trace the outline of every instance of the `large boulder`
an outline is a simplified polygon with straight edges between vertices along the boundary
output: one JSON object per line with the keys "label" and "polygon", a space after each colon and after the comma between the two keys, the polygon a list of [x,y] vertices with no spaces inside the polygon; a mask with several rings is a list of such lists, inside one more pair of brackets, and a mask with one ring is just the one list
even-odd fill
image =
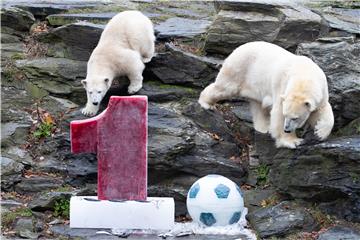
{"label": "large boulder", "polygon": [[157,54],[148,65],[149,69],[148,70],[157,78],[161,81],[168,84],[177,84],[195,87],[199,87],[203,88],[215,80],[219,67],[222,62],[221,60],[212,58],[199,56],[182,50],[170,44],[165,44],[166,51]]}
{"label": "large boulder", "polygon": [[301,42],[313,41],[323,33],[327,31],[327,26],[317,14],[301,6],[293,5],[286,3],[280,4],[280,3],[265,1],[251,1],[245,0],[235,1],[223,0],[217,2],[218,15],[208,31],[205,46],[205,51],[210,54],[214,54],[227,55],[239,46],[245,43],[253,41],[263,41],[272,42],[288,49],[293,49]]}
{"label": "large boulder", "polygon": [[41,58],[29,60],[20,60],[16,61],[16,67],[23,72],[28,80],[39,88],[45,90],[50,93],[60,96],[65,96],[79,102],[84,102],[86,96],[85,95],[80,80],[86,78],[86,62],[67,59],[65,58],[50,58]]}
{"label": "large boulder", "polygon": [[257,210],[248,214],[246,218],[247,218],[252,226],[256,231],[261,238],[267,238],[273,236],[283,236],[292,233],[300,231],[312,231],[317,227],[315,221],[312,217],[310,213],[306,211],[306,209],[292,202],[284,201],[275,206],[263,208]]}
{"label": "large boulder", "polygon": [[359,62],[360,46],[360,42],[356,41],[352,38],[345,39],[343,38],[330,38],[317,41],[316,42],[300,44],[297,50],[297,53],[309,57],[323,69],[327,77],[328,81],[330,96],[330,100],[335,116],[335,121],[336,127],[341,127],[353,120],[360,117],[360,105],[358,104],[360,101],[360,66]]}
{"label": "large boulder", "polygon": [[19,31],[26,32],[30,30],[31,25],[35,22],[35,18],[34,17],[30,12],[23,10],[19,8],[11,7],[7,8],[2,8],[1,11],[1,24],[2,28],[5,27],[13,29],[17,31]]}
{"label": "large boulder", "polygon": [[[270,177],[272,184],[282,193],[296,199],[304,199],[310,201],[315,201],[322,204],[322,209],[327,212],[349,220],[359,222],[360,220],[360,171],[358,167],[360,160],[360,135],[355,135],[350,137],[345,137],[328,140],[327,142],[311,145],[301,147],[295,150],[282,149],[272,156],[263,156],[268,163],[271,164]],[[344,206],[343,210],[340,206]]]}
{"label": "large boulder", "polygon": [[95,48],[98,42],[102,32],[104,28],[104,25],[95,24],[87,22],[79,22],[65,25],[54,29],[49,32],[44,34],[39,37],[39,41],[45,43],[49,43],[47,55],[55,57],[67,58],[75,60],[87,61],[89,58],[93,49]]}

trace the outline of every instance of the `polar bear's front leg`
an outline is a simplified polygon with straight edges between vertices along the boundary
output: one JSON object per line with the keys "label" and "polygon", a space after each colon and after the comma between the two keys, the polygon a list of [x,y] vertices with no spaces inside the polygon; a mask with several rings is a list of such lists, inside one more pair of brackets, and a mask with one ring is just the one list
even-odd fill
{"label": "polar bear's front leg", "polygon": [[262,108],[262,104],[254,101],[250,101],[250,108],[253,120],[255,130],[262,133],[267,133],[269,130],[270,121],[270,117],[266,110]]}
{"label": "polar bear's front leg", "polygon": [[300,145],[303,140],[303,139],[297,137],[295,133],[294,132],[290,133],[285,133],[284,130],[284,119],[282,111],[282,105],[280,100],[274,104],[270,114],[270,128],[269,130],[273,138],[276,139],[276,147],[278,148],[282,147],[289,148],[295,148],[299,145]]}
{"label": "polar bear's front leg", "polygon": [[88,102],[85,107],[81,111],[83,115],[90,116],[94,116],[99,110],[99,104],[97,105],[95,105],[90,102]]}
{"label": "polar bear's front leg", "polygon": [[323,140],[327,138],[330,134],[332,130],[334,123],[334,117],[332,109],[328,101],[326,104],[314,112],[313,112],[309,118],[309,122],[310,124],[314,129],[315,133],[320,140]]}
{"label": "polar bear's front leg", "polygon": [[132,74],[128,76],[129,80],[130,80],[130,84],[128,88],[128,93],[130,94],[134,94],[139,91],[142,87],[142,85],[143,79],[142,74]]}

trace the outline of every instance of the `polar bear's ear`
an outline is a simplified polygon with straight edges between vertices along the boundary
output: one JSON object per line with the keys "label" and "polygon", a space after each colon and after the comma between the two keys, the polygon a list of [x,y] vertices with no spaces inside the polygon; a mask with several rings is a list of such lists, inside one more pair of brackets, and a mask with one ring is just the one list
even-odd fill
{"label": "polar bear's ear", "polygon": [[82,83],[85,88],[87,84],[87,81],[85,80],[81,80],[81,84]]}
{"label": "polar bear's ear", "polygon": [[311,112],[315,110],[315,105],[313,101],[311,100],[306,100],[304,104],[305,104],[305,105]]}
{"label": "polar bear's ear", "polygon": [[283,94],[281,95],[280,96],[281,101],[285,100],[285,94]]}

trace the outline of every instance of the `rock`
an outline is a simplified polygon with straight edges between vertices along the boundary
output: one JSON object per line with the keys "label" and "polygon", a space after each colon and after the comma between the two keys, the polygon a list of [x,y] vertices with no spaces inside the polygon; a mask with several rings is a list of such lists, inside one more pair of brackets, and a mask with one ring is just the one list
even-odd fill
{"label": "rock", "polygon": [[86,22],[79,22],[65,25],[54,29],[47,33],[39,37],[39,41],[45,43],[49,43],[47,55],[50,56],[63,58],[67,58],[75,60],[88,61],[92,51],[96,46],[103,30],[105,26]]}
{"label": "rock", "polygon": [[45,176],[44,177],[38,176],[40,177],[22,178],[22,179],[20,183],[15,186],[15,191],[22,193],[36,193],[44,191],[47,191],[51,189],[55,189],[59,187],[63,184],[63,182],[60,178],[56,177],[57,178]]}
{"label": "rock", "polygon": [[86,97],[82,86],[80,80],[86,78],[86,62],[67,59],[65,58],[38,58],[40,59],[24,60],[20,60],[16,61],[16,67],[24,73],[30,82],[37,86],[37,87],[57,96],[65,96],[78,102],[84,102]]}
{"label": "rock", "polygon": [[[263,156],[263,160],[272,164],[269,176],[273,185],[277,187],[280,192],[296,199],[302,199],[315,201],[319,204],[328,202],[326,211],[331,212],[350,221],[360,221],[360,186],[360,173],[357,167],[360,160],[360,135],[338,138],[329,140],[323,143],[306,145],[294,150],[283,149],[277,150],[275,155],[271,156]],[[338,212],[334,211],[344,204],[343,208],[347,210],[346,203],[351,202],[353,207],[348,211],[340,210]],[[329,203],[336,200],[336,204]]]}
{"label": "rock", "polygon": [[72,192],[48,192],[46,193],[41,193],[34,197],[32,201],[30,202],[28,206],[31,210],[36,211],[41,211],[52,210],[54,207],[56,201],[60,199],[66,198],[70,198],[73,194]]}
{"label": "rock", "polygon": [[1,47],[2,51],[3,49],[4,44],[9,43],[19,43],[21,41],[20,37],[13,35],[5,33],[2,33],[1,36],[2,49]]}
{"label": "rock", "polygon": [[[25,58],[24,51],[24,47],[22,43],[18,42],[15,42],[11,43],[2,43],[1,46],[1,54],[2,66],[7,62],[8,62],[10,58],[12,60],[21,59]],[[6,76],[4,77],[11,78],[15,76],[13,76]],[[6,71],[6,65],[3,70],[1,71]],[[8,75],[12,74],[10,70],[10,74],[8,74]]]}
{"label": "rock", "polygon": [[141,95],[145,95],[148,96],[149,101],[156,102],[166,102],[170,101],[179,100],[185,97],[196,97],[198,96],[198,92],[194,89],[189,87],[186,87],[175,85],[164,84],[157,81],[147,81],[143,83],[143,87],[137,94]]}
{"label": "rock", "polygon": [[119,12],[107,12],[105,13],[82,13],[72,14],[68,13],[62,14],[55,14],[47,16],[46,18],[50,24],[51,25],[56,26],[60,26],[68,24],[75,23],[79,21],[86,21],[95,23],[99,24],[100,23],[105,24],[114,16]]}
{"label": "rock", "polygon": [[356,135],[360,134],[360,118],[357,118],[349,123],[349,124],[342,128],[338,130],[335,134],[337,136],[349,136]]}
{"label": "rock", "polygon": [[24,217],[20,218],[16,221],[14,229],[20,237],[28,239],[37,239],[38,235],[39,234],[34,233],[34,228],[33,219],[31,218],[22,218]]}
{"label": "rock", "polygon": [[315,221],[310,214],[303,208],[298,206],[292,202],[284,201],[275,206],[259,209],[251,213],[249,213],[246,217],[249,221],[251,225],[256,231],[261,238],[267,238],[273,236],[283,236],[292,233],[300,231],[313,231],[316,227]]}
{"label": "rock", "polygon": [[251,115],[249,103],[246,101],[240,101],[235,103],[234,104],[233,102],[231,111],[241,120],[245,121],[246,122],[252,123],[252,115]]}
{"label": "rock", "polygon": [[178,17],[173,17],[175,18],[170,18],[163,22],[162,22],[155,26],[155,31],[158,32],[157,39],[161,39],[161,40],[165,39],[178,38],[191,38],[198,37],[206,32],[207,28],[211,25],[211,21],[199,19],[193,19]]}
{"label": "rock", "polygon": [[7,190],[11,189],[14,185],[21,181],[22,173],[23,168],[24,170],[24,165],[13,160],[13,159],[2,156],[1,159],[1,167],[2,171],[1,178],[1,188]]}
{"label": "rock", "polygon": [[[158,53],[149,64],[148,69],[150,72],[164,83],[171,84],[179,84],[187,86],[200,87],[202,88],[206,86],[210,83],[214,81],[216,76],[218,72],[218,68],[222,61],[217,59],[197,56],[193,54],[185,52],[177,48],[170,44],[165,44],[167,51],[162,53]],[[181,68],[178,66],[182,66]]]}
{"label": "rock", "polygon": [[355,34],[360,34],[360,27],[359,29],[360,21],[360,10],[358,9],[350,9],[327,7],[327,8],[320,10],[320,13],[323,17],[329,24],[331,28]]}
{"label": "rock", "polygon": [[288,49],[294,49],[299,43],[304,42],[312,41],[319,37],[322,33],[327,31],[327,25],[323,23],[320,16],[301,6],[284,3],[264,1],[250,1],[246,0],[234,1],[223,0],[218,2],[218,15],[208,31],[205,46],[205,51],[210,54],[228,55],[236,48],[245,43],[253,41],[265,41],[274,43]]}
{"label": "rock", "polygon": [[1,207],[10,208],[15,207],[19,207],[23,205],[21,202],[18,202],[14,200],[4,200],[4,198],[1,202]]}
{"label": "rock", "polygon": [[357,231],[351,228],[339,226],[334,226],[319,235],[318,240],[344,240],[342,239],[351,240],[355,240],[360,239],[360,233]]}
{"label": "rock", "polygon": [[[37,17],[44,19],[47,15],[61,13],[68,10],[73,9],[93,9],[97,6],[100,6],[104,4],[104,0],[99,1],[91,0],[82,1],[66,0],[45,0],[41,1],[33,0],[4,0],[1,5],[8,6],[15,6],[30,12]],[[108,3],[110,1],[105,1]]]}
{"label": "rock", "polygon": [[350,121],[360,117],[360,105],[358,104],[360,101],[360,65],[358,59],[360,51],[360,42],[350,43],[340,38],[338,42],[316,41],[318,42],[300,44],[297,50],[297,54],[308,56],[323,69],[327,77],[329,86],[330,100],[335,116],[335,127],[338,128],[348,124]]}
{"label": "rock", "polygon": [[8,27],[18,31],[21,31],[26,32],[30,30],[31,25],[35,22],[35,18],[34,17],[31,13],[21,9],[13,7],[8,7],[10,8],[2,8],[1,11],[1,26]]}
{"label": "rock", "polygon": [[258,209],[263,207],[262,204],[263,201],[275,196],[275,190],[273,189],[252,189],[250,190],[244,191],[244,203],[247,208],[248,208],[250,213]]}

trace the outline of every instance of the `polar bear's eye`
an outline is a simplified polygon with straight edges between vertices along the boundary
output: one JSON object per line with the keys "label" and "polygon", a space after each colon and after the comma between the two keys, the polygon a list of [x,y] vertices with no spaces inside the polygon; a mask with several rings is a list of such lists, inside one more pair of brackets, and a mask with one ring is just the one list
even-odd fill
{"label": "polar bear's eye", "polygon": [[94,92],[90,91],[89,93],[92,94]]}
{"label": "polar bear's eye", "polygon": [[99,95],[101,92],[102,91],[98,91]]}
{"label": "polar bear's eye", "polygon": [[295,121],[299,119],[300,118],[292,118],[291,120]]}

